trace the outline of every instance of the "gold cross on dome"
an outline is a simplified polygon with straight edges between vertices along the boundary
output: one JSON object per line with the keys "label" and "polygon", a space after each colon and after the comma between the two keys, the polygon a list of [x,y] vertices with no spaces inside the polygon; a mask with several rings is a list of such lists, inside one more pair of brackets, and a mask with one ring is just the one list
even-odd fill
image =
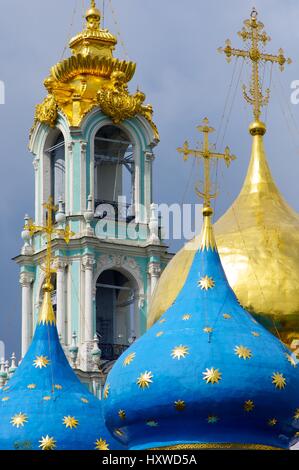
{"label": "gold cross on dome", "polygon": [[203,191],[199,191],[196,187],[196,192],[198,196],[202,198],[204,202],[204,207],[210,207],[211,199],[215,199],[217,197],[217,193],[211,193],[211,185],[210,164],[212,158],[219,159],[224,159],[227,167],[229,167],[231,162],[237,158],[233,155],[231,155],[229,147],[226,147],[224,153],[213,152],[210,147],[209,138],[210,133],[214,132],[213,128],[209,126],[208,118],[204,118],[202,125],[198,126],[197,130],[202,133],[204,137],[202,149],[190,149],[187,141],[186,140],[182,148],[178,148],[177,150],[181,155],[183,153],[184,161],[188,160],[189,156],[192,156],[196,158],[202,158],[204,161],[204,184]]}
{"label": "gold cross on dome", "polygon": [[65,229],[59,229],[55,228],[53,221],[54,215],[57,212],[58,208],[57,206],[53,204],[53,198],[49,197],[48,201],[42,205],[47,211],[46,223],[44,226],[40,226],[33,223],[32,219],[30,219],[23,229],[28,230],[31,236],[38,233],[45,234],[47,242],[47,248],[45,264],[42,268],[46,274],[46,278],[45,280],[46,284],[51,285],[51,275],[56,272],[52,265],[53,261],[52,250],[52,236],[55,235],[61,236],[67,244],[69,243],[71,238],[74,234],[70,229],[69,225],[66,226]]}
{"label": "gold cross on dome", "polygon": [[248,43],[248,48],[244,50],[232,48],[230,39],[226,40],[224,48],[219,48],[218,51],[225,54],[228,62],[230,62],[232,57],[240,57],[250,60],[252,69],[250,87],[248,92],[246,88],[243,84],[243,94],[245,99],[253,108],[254,119],[259,122],[262,107],[268,104],[270,95],[270,90],[266,89],[264,95],[263,93],[260,75],[260,67],[261,63],[277,63],[283,72],[284,66],[291,63],[291,59],[285,57],[282,49],[279,50],[277,55],[264,53],[261,46],[265,46],[271,39],[264,30],[264,24],[257,20],[258,13],[253,7],[250,18],[244,21],[244,27],[238,34],[244,42]]}

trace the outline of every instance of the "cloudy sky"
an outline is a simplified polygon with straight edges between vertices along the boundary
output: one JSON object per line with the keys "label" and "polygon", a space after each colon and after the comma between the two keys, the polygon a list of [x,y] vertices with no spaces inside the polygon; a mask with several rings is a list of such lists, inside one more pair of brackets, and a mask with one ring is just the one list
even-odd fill
{"label": "cloudy sky", "polygon": [[[194,145],[199,139],[195,128],[206,114],[215,128],[221,131],[214,135],[220,151],[228,144],[239,158],[229,170],[219,172],[218,184],[220,192],[216,213],[217,217],[229,206],[238,193],[245,175],[250,155],[250,139],[247,130],[252,115],[241,95],[241,83],[248,81],[248,68],[240,63],[228,65],[217,49],[229,37],[235,47],[243,47],[236,33],[241,29],[243,20],[249,16],[253,3],[246,0],[115,0],[105,0],[105,25],[115,34],[119,33],[126,49],[119,43],[116,56],[136,61],[138,66],[131,90],[138,86],[146,93],[148,102],[153,103],[157,123],[161,134],[161,142],[156,151],[155,174],[155,201],[160,202],[195,202],[194,187],[196,177],[191,164],[183,164],[175,149],[187,138]],[[0,174],[1,278],[0,339],[5,340],[8,355],[14,350],[19,354],[21,325],[20,288],[18,282],[18,270],[11,258],[19,253],[21,246],[20,233],[25,212],[33,214],[33,170],[31,157],[27,149],[29,130],[32,124],[34,107],[45,95],[43,84],[51,66],[69,53],[65,47],[70,37],[82,29],[82,16],[88,2],[80,0],[0,0],[0,80],[4,81],[6,89],[6,104],[0,106],[0,146],[1,170]],[[297,0],[255,0],[255,6],[272,39],[267,50],[276,52],[281,46],[294,61],[283,74],[273,69],[271,84],[272,97],[266,115],[268,128],[266,142],[269,161],[276,181],[288,202],[299,211],[298,188],[299,164],[299,106],[290,104],[291,82],[299,78],[299,5]],[[266,68],[263,82],[268,86],[270,82],[270,68]],[[97,3],[102,8],[102,0]]]}

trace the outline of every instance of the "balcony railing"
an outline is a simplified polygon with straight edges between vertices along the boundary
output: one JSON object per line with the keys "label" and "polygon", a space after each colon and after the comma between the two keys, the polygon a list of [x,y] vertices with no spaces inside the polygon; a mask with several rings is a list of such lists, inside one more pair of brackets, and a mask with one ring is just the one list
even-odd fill
{"label": "balcony railing", "polygon": [[95,200],[95,217],[102,219],[106,218],[126,221],[128,223],[132,221],[135,217],[133,213],[133,208],[132,204],[118,203],[120,202],[105,200]]}
{"label": "balcony railing", "polygon": [[102,359],[112,361],[118,359],[118,358],[129,347],[128,345],[116,344],[106,344],[100,343],[99,347],[100,347],[102,353],[101,356]]}

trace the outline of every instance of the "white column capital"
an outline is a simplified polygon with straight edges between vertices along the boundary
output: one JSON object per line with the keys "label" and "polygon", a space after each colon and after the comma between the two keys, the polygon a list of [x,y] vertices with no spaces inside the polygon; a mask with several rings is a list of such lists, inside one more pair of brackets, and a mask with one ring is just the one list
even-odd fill
{"label": "white column capital", "polygon": [[149,264],[148,271],[149,274],[154,277],[160,277],[161,272],[161,268],[160,263],[154,262],[153,262]]}
{"label": "white column capital", "polygon": [[30,287],[34,280],[34,274],[32,273],[26,272],[22,272],[20,275],[19,281],[22,287]]}
{"label": "white column capital", "polygon": [[69,141],[67,144],[67,148],[69,152],[72,152],[73,150],[73,146],[74,148],[75,142],[73,141]]}
{"label": "white column capital", "polygon": [[85,270],[93,270],[93,268],[96,262],[94,256],[90,255],[85,255],[82,259],[82,263]]}
{"label": "white column capital", "polygon": [[32,162],[35,172],[37,172],[39,168],[40,160],[38,157],[35,157]]}
{"label": "white column capital", "polygon": [[87,145],[88,145],[86,141],[80,140],[81,149],[81,153],[87,154],[86,153],[87,149]]}
{"label": "white column capital", "polygon": [[155,160],[155,156],[153,152],[147,151],[144,153],[145,159],[148,163],[149,161],[149,163],[154,161]]}
{"label": "white column capital", "polygon": [[58,273],[59,272],[64,271],[66,267],[68,264],[64,259],[60,258],[56,258],[54,262],[54,266]]}

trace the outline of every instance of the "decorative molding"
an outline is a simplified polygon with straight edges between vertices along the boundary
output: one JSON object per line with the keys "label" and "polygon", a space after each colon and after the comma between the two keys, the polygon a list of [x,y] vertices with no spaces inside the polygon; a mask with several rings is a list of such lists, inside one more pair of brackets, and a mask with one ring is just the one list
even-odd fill
{"label": "decorative molding", "polygon": [[68,264],[66,260],[60,258],[56,258],[54,262],[54,267],[57,271],[64,271]]}
{"label": "decorative molding", "polygon": [[149,163],[153,162],[155,160],[155,156],[153,152],[145,151],[144,153],[145,161]]}
{"label": "decorative molding", "polygon": [[114,255],[104,254],[98,259],[95,280],[95,285],[98,278],[102,272],[113,268],[122,270],[129,274],[133,279],[136,283],[136,287],[138,288],[139,294],[138,293],[140,300],[143,296],[144,299],[144,284],[141,271],[139,266],[135,259],[132,257],[124,255]]}
{"label": "decorative molding", "polygon": [[40,162],[40,158],[39,157],[35,157],[32,162],[35,172],[38,171]]}
{"label": "decorative molding", "polygon": [[22,287],[30,287],[33,282],[35,277],[33,273],[23,272],[20,274],[20,278],[19,281]]}
{"label": "decorative molding", "polygon": [[96,262],[94,256],[90,255],[85,255],[82,259],[82,264],[85,270],[92,270]]}
{"label": "decorative molding", "polygon": [[161,274],[162,270],[160,264],[161,263],[156,263],[152,262],[151,264],[150,262],[148,269],[148,273],[153,277],[157,277],[159,278]]}

